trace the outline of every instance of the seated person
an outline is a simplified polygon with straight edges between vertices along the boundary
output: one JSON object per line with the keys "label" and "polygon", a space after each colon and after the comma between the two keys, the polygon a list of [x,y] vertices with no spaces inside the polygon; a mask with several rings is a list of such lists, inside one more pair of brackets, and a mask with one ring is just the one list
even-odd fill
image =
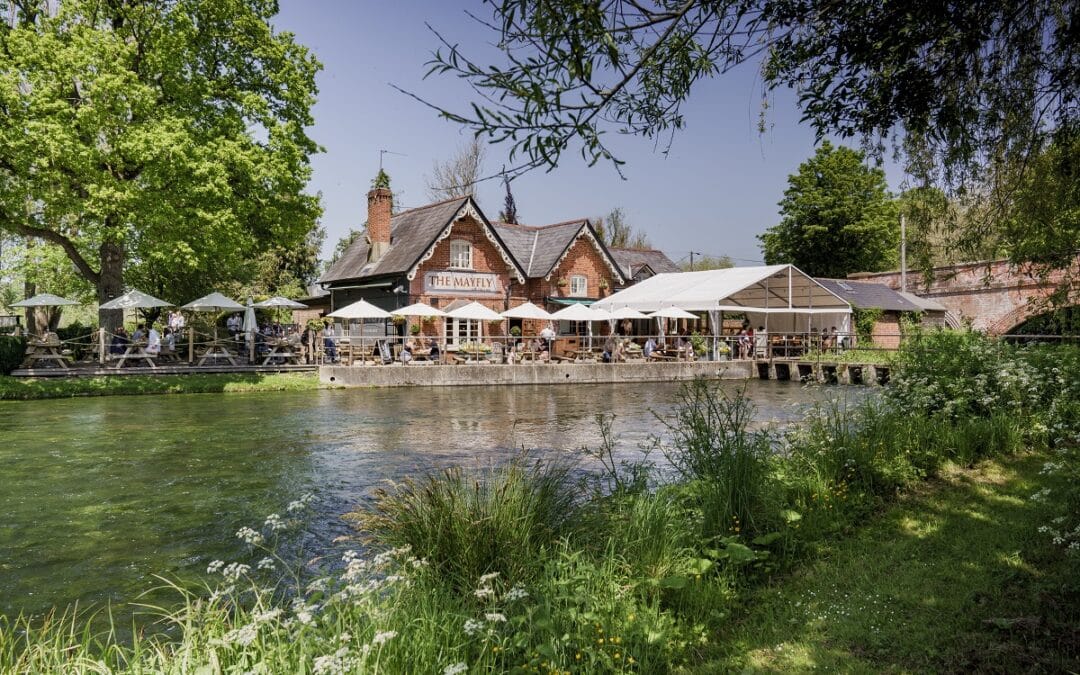
{"label": "seated person", "polygon": [[146,333],[147,345],[145,351],[149,354],[153,356],[160,354],[161,350],[161,336],[151,323]]}
{"label": "seated person", "polygon": [[121,355],[125,352],[127,345],[130,344],[130,339],[125,329],[122,326],[117,328],[116,332],[112,337],[109,348],[109,353]]}
{"label": "seated person", "polygon": [[145,324],[139,323],[135,331],[132,336],[132,340],[135,342],[145,341],[147,336]]}
{"label": "seated person", "polygon": [[428,344],[429,348],[429,359],[434,362],[438,362],[440,359],[440,349],[438,344],[436,340],[430,339]]}
{"label": "seated person", "polygon": [[413,360],[413,352],[415,348],[414,342],[410,339],[405,342],[400,355],[400,359],[403,364],[407,364]]}
{"label": "seated person", "polygon": [[338,357],[336,343],[332,337],[328,334],[324,334],[323,339],[324,352],[328,361],[335,364],[338,360]]}
{"label": "seated person", "polygon": [[161,353],[170,354],[175,352],[175,346],[176,334],[172,327],[166,327],[162,338],[161,349]]}
{"label": "seated person", "polygon": [[657,347],[656,343],[653,337],[650,336],[646,341],[642,351],[644,358],[648,359],[651,358]]}

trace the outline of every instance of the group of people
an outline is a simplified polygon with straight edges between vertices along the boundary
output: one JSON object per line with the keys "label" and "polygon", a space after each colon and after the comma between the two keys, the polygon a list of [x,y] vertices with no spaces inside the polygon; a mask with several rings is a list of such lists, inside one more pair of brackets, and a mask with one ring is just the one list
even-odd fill
{"label": "group of people", "polygon": [[135,331],[130,336],[123,326],[118,327],[110,342],[109,349],[110,354],[123,355],[130,344],[135,343],[144,345],[143,350],[152,357],[165,353],[171,353],[175,351],[175,341],[177,332],[171,326],[166,326],[163,333],[159,333],[152,321],[148,323],[139,323]]}

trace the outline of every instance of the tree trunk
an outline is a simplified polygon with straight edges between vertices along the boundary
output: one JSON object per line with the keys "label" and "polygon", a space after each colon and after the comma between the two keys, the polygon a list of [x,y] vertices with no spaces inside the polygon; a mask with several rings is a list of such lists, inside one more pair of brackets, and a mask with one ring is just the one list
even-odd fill
{"label": "tree trunk", "polygon": [[[38,316],[37,309],[33,307],[27,307],[25,310],[25,325],[27,334],[31,335],[35,335],[39,334],[38,325]],[[24,282],[24,297],[29,298],[36,294],[36,284],[29,282]]]}
{"label": "tree trunk", "polygon": [[[100,274],[97,288],[99,304],[106,302],[122,294],[122,276],[124,257],[124,250],[119,244],[108,242],[102,244],[99,250],[100,256]],[[123,310],[99,310],[99,325],[111,333],[123,324]]]}

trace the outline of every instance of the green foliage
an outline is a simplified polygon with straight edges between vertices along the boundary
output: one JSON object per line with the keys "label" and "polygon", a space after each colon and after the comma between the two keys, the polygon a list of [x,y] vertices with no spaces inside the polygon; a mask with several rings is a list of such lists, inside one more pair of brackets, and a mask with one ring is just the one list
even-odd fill
{"label": "green foliage", "polygon": [[271,23],[277,4],[250,0],[209,0],[121,5],[90,0],[71,0],[39,12],[40,5],[19,4],[0,28],[0,107],[5,111],[5,123],[0,129],[0,227],[21,236],[47,241],[61,248],[82,276],[105,298],[130,285],[158,295],[194,298],[220,283],[253,279],[261,253],[301,246],[319,214],[318,198],[303,193],[310,175],[309,156],[320,149],[307,135],[319,63],[287,33],[274,32]]}
{"label": "green foliage", "polygon": [[888,192],[883,170],[866,166],[864,153],[841,146],[835,148],[825,140],[811,159],[801,164],[797,173],[788,177],[789,186],[780,202],[782,221],[759,236],[766,264],[792,263],[812,276],[843,278],[852,272],[885,270],[896,263],[899,240],[899,228],[895,204]]}
{"label": "green foliage", "polygon": [[9,375],[11,371],[19,367],[26,355],[27,341],[25,337],[17,337],[9,335],[0,335],[0,375]]}
{"label": "green foliage", "polygon": [[376,176],[372,181],[372,189],[390,189],[391,181],[389,174],[380,168]]}
{"label": "green foliage", "polygon": [[567,467],[555,465],[538,465],[530,469],[519,460],[504,468],[493,470],[480,477],[470,476],[460,469],[447,470],[441,477],[430,476],[417,481],[409,480],[388,490],[377,490],[373,510],[357,514],[359,527],[389,546],[407,546],[433,563],[441,574],[458,589],[466,588],[482,575],[497,572],[513,580],[528,580],[535,571],[535,560],[546,549],[551,547],[575,511],[573,493],[569,485]]}
{"label": "green foliage", "polygon": [[[249,374],[200,374],[186,375],[125,375],[121,377],[41,378],[24,378],[0,377],[0,400],[23,400],[65,398],[90,396],[203,393],[279,391],[313,391],[323,387],[314,373]],[[0,336],[0,349],[9,338]]]}
{"label": "green foliage", "polygon": [[636,231],[628,221],[624,210],[620,207],[616,207],[605,216],[597,216],[590,221],[600,240],[607,246],[612,248],[635,249],[650,249],[651,245],[647,236],[644,232]]}
{"label": "green foliage", "polygon": [[853,308],[853,320],[859,345],[873,345],[873,333],[876,323],[880,320],[884,313],[882,309],[878,308]]}
{"label": "green foliage", "polygon": [[735,266],[734,260],[730,256],[724,255],[718,256],[703,255],[693,257],[692,262],[689,258],[678,265],[682,271],[701,271],[717,269],[727,269]]}

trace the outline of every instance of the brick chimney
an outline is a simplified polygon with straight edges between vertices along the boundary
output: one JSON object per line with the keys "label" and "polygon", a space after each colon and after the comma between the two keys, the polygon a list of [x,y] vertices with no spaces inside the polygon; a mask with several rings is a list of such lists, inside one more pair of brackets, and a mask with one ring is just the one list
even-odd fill
{"label": "brick chimney", "polygon": [[389,248],[391,240],[392,191],[387,188],[381,187],[370,190],[368,194],[368,209],[367,236],[370,244],[369,261],[373,262],[381,258]]}

